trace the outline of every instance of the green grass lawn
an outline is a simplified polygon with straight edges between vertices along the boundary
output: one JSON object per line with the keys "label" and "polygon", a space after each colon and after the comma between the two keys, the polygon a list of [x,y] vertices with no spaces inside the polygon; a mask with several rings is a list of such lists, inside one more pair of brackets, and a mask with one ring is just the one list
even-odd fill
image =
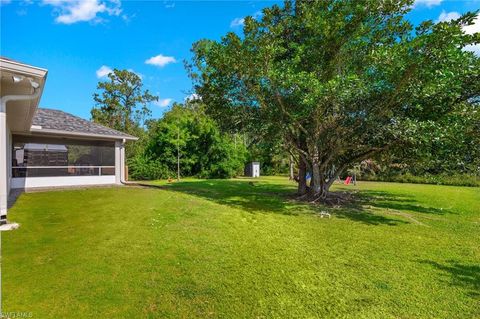
{"label": "green grass lawn", "polygon": [[[358,186],[335,186],[336,189],[358,191],[361,201],[347,208],[328,208],[298,203],[290,199],[295,185],[280,177],[263,178],[252,185],[248,179],[228,180],[188,180],[172,184],[158,183],[163,189],[134,187],[100,188],[23,194],[9,213],[9,218],[22,224],[18,230],[2,233],[3,311],[32,312],[33,318],[378,318],[480,318],[480,188],[365,182],[360,182]],[[323,210],[332,213],[332,218],[320,218],[318,213]]]}

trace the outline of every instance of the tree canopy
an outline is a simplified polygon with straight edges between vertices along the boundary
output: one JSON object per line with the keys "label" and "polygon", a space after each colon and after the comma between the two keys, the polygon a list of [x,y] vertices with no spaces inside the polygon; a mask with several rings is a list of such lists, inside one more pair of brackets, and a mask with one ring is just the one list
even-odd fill
{"label": "tree canopy", "polygon": [[138,133],[138,128],[144,125],[146,120],[151,113],[148,104],[154,101],[158,101],[158,97],[153,95],[147,90],[143,89],[142,79],[136,74],[127,70],[122,70],[114,69],[108,76],[108,80],[99,82],[97,88],[100,92],[94,93],[93,98],[95,102],[95,107],[90,111],[93,121],[124,132],[132,134]]}
{"label": "tree canopy", "polygon": [[[149,128],[147,142],[143,153],[131,161],[134,165],[133,175],[138,178],[163,178],[176,176],[178,156],[182,176],[195,176],[205,178],[226,178],[235,176],[242,172],[246,155],[246,149],[242,141],[233,135],[222,133],[216,122],[204,114],[202,105],[188,103],[184,105],[175,103],[172,108],[160,120],[151,120],[148,124]],[[155,172],[147,172],[146,166],[151,167]]]}
{"label": "tree canopy", "polygon": [[404,17],[414,2],[405,0],[379,2],[373,0],[331,1],[290,1],[264,9],[260,21],[247,16],[242,36],[230,32],[219,41],[201,40],[193,45],[194,55],[192,77],[196,83],[195,88],[207,107],[206,112],[217,118],[224,128],[236,131],[248,131],[265,136],[281,138],[297,155],[300,171],[299,193],[306,194],[305,169],[313,173],[313,181],[310,193],[317,197],[325,197],[333,181],[347,168],[367,158],[388,152],[418,147],[418,140],[444,129],[441,125],[449,115],[465,107],[473,109],[467,116],[478,118],[480,83],[480,59],[464,49],[467,45],[480,43],[480,34],[466,34],[462,28],[473,23],[476,12],[466,13],[458,19],[439,23],[427,20],[415,27]]}

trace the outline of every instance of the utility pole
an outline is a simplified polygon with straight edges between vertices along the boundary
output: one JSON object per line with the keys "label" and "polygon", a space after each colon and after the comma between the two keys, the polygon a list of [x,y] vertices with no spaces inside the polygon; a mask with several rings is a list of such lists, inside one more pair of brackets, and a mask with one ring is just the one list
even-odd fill
{"label": "utility pole", "polygon": [[180,181],[180,158],[179,141],[179,128],[177,128],[177,181]]}

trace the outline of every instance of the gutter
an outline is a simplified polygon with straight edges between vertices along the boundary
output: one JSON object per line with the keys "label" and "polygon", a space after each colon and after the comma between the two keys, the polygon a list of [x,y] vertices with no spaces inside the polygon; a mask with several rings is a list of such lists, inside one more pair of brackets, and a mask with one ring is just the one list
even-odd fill
{"label": "gutter", "polygon": [[19,62],[6,59],[0,57],[0,66],[3,71],[10,72],[14,74],[18,74],[23,76],[36,78],[40,78],[44,79],[48,71],[48,70],[43,68],[37,67]]}

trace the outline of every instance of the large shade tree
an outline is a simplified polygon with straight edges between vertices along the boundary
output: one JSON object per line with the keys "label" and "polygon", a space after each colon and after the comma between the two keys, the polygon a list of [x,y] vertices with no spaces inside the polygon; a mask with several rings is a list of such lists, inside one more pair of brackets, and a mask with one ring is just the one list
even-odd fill
{"label": "large shade tree", "polygon": [[[466,105],[478,111],[480,84],[480,65],[478,57],[463,49],[468,45],[480,42],[480,34],[466,34],[463,28],[473,23],[476,13],[468,13],[455,20],[438,23],[426,21],[415,27],[404,17],[414,2],[409,0],[378,1],[374,0],[326,1],[287,1],[283,5],[264,9],[261,21],[247,16],[242,36],[230,32],[219,41],[202,40],[194,44],[192,70],[197,92],[207,106],[207,111],[228,129],[243,130],[280,138],[296,153],[299,161],[299,194],[309,193],[317,198],[324,198],[333,182],[345,169],[365,159],[380,154],[418,145],[417,139],[433,129],[443,129],[437,124]],[[304,177],[307,169],[313,176],[311,187],[307,188]]]}

